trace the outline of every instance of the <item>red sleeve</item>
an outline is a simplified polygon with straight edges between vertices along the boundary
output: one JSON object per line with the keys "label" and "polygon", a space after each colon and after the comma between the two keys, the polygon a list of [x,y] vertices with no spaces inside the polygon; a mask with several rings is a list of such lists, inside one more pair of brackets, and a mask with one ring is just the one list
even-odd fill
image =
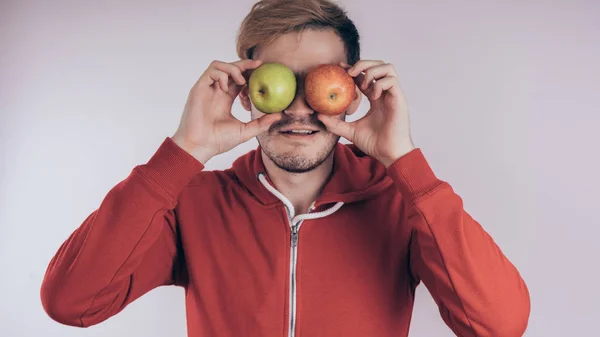
{"label": "red sleeve", "polygon": [[167,138],[146,164],[135,167],[127,178],[112,188],[95,211],[89,215],[61,246],[49,263],[41,288],[41,298],[44,309],[52,319],[64,324],[83,327],[99,323],[118,313],[130,303],[152,289],[162,285],[181,284],[185,282],[183,265],[179,251],[177,227],[173,211],[179,194],[188,182],[203,169],[203,165],[176,145],[171,139]]}
{"label": "red sleeve", "polygon": [[455,334],[462,337],[481,336],[514,337],[523,335],[528,323],[530,308],[530,300],[527,287],[517,270],[479,223],[464,210],[462,199],[453,190],[449,184],[437,179],[419,148],[399,159],[388,168],[388,173],[403,196],[405,200],[407,222],[412,231],[410,250],[410,264],[413,277],[417,283],[422,280],[437,304],[442,318]]}

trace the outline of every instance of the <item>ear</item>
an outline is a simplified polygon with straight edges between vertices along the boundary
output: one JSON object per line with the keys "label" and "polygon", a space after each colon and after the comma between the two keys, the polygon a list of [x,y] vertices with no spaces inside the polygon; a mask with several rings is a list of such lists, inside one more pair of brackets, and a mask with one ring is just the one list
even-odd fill
{"label": "ear", "polygon": [[240,102],[244,109],[249,112],[251,111],[251,101],[249,95],[249,90],[248,85],[245,85],[242,89],[239,94]]}
{"label": "ear", "polygon": [[355,96],[353,100],[346,110],[346,115],[351,115],[356,112],[360,104],[363,95],[359,88],[355,85]]}

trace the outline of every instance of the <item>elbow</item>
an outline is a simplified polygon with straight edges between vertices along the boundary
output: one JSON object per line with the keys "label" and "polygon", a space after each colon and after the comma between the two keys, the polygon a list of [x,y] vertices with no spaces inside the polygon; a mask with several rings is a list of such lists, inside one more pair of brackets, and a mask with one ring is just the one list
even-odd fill
{"label": "elbow", "polygon": [[525,333],[528,323],[528,318],[524,317],[518,317],[513,320],[507,322],[502,325],[499,325],[489,330],[488,336],[507,337],[522,337]]}
{"label": "elbow", "polygon": [[65,286],[65,281],[52,280],[48,278],[43,281],[40,293],[41,303],[44,310],[51,319],[59,323],[70,326],[84,328],[91,327],[104,321],[116,313],[121,307],[114,305],[123,299],[124,293],[114,294],[109,294],[106,296],[98,296],[97,292],[89,291],[75,291],[73,287]]}
{"label": "elbow", "polygon": [[497,322],[495,327],[491,330],[489,334],[490,336],[507,337],[521,337],[524,335],[528,325],[529,316],[529,312],[524,310],[516,314],[512,313],[509,317]]}
{"label": "elbow", "polygon": [[47,315],[53,320],[62,324],[75,327],[85,327],[80,317],[80,313],[76,312],[68,302],[66,296],[62,296],[59,291],[55,291],[46,286],[42,286],[41,299],[42,306]]}
{"label": "elbow", "polygon": [[85,311],[87,306],[85,301],[78,300],[75,292],[67,286],[65,286],[67,280],[51,277],[47,274],[41,285],[40,292],[41,303],[44,311],[51,319],[59,323],[69,326],[84,328],[90,326],[89,322],[85,322],[82,315]]}
{"label": "elbow", "polygon": [[517,299],[515,299],[513,308],[509,308],[510,313],[507,314],[506,322],[507,330],[503,336],[516,336],[520,337],[524,335],[528,325],[531,308],[531,301],[528,289],[523,281],[519,289]]}
{"label": "elbow", "polygon": [[510,305],[506,306],[501,310],[493,311],[489,317],[490,321],[488,331],[485,335],[503,337],[520,337],[524,335],[528,325],[530,314],[530,300],[528,295],[526,292],[519,300],[511,301]]}

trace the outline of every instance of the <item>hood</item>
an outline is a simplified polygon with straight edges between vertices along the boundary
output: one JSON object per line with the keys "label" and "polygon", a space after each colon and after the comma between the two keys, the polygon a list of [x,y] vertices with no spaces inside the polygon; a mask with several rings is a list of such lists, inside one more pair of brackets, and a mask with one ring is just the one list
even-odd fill
{"label": "hood", "polygon": [[[318,207],[325,204],[341,202],[350,203],[371,198],[375,196],[393,184],[392,180],[387,175],[385,167],[381,163],[361,152],[354,144],[343,144],[338,142],[334,148],[333,159],[333,172],[323,191],[313,206]],[[238,158],[233,164],[231,169],[242,185],[260,202],[266,205],[273,205],[282,202],[260,182],[258,176],[263,172],[271,185],[272,181],[268,177],[262,159],[260,147]]]}

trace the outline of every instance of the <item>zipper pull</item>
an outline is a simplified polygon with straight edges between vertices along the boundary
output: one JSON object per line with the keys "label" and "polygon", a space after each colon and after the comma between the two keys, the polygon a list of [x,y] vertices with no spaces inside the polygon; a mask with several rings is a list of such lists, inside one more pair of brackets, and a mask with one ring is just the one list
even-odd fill
{"label": "zipper pull", "polygon": [[292,231],[291,239],[291,243],[292,247],[296,247],[298,243],[298,232],[296,228],[293,228]]}

